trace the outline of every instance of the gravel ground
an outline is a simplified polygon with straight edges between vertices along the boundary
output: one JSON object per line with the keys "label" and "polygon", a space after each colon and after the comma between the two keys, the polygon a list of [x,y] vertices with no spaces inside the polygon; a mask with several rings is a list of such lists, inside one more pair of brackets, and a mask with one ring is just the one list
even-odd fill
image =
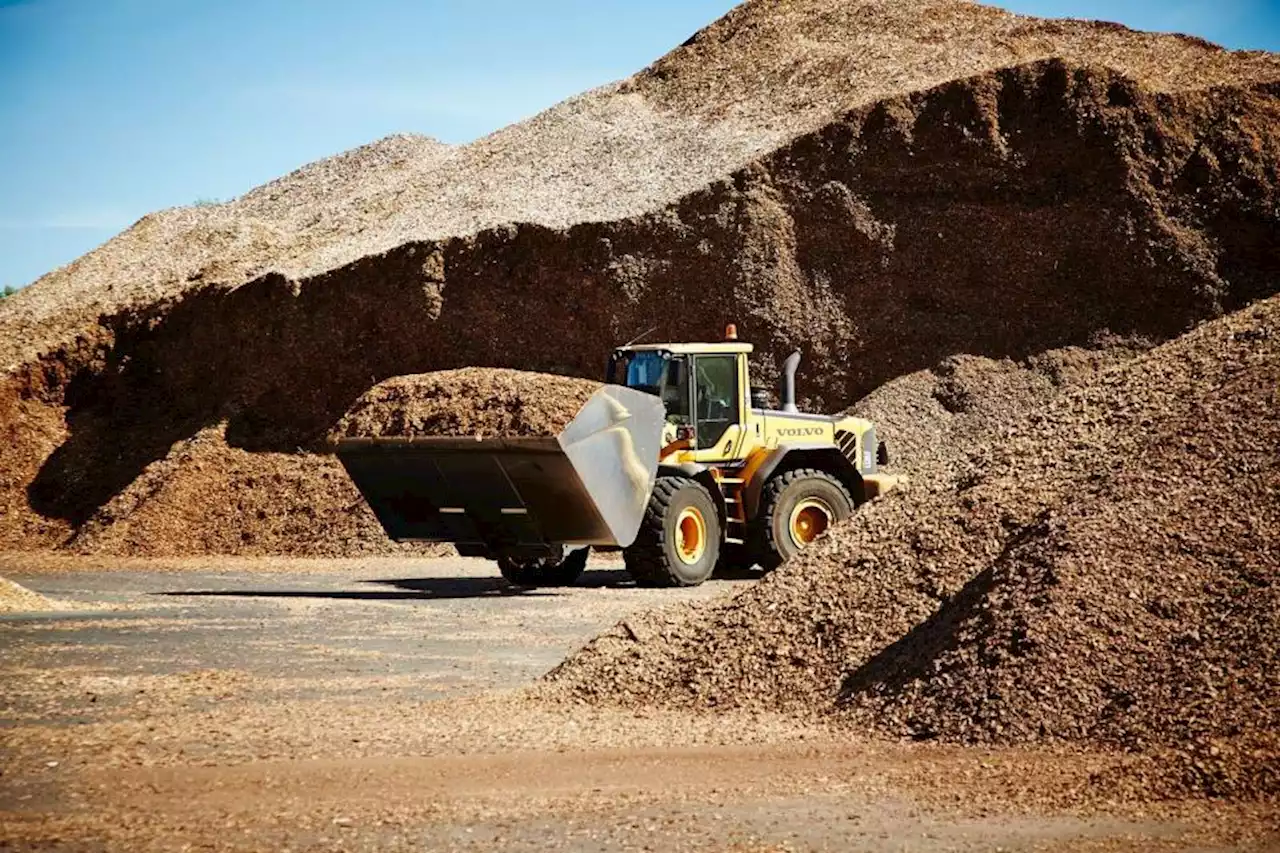
{"label": "gravel ground", "polygon": [[706,850],[710,851],[1261,850],[1278,839],[1263,812],[1248,807],[1174,802],[1121,807],[1080,796],[1091,775],[1112,765],[1108,756],[909,746],[873,741],[767,713],[712,715],[612,710],[546,702],[520,689],[566,651],[637,608],[717,596],[738,589],[742,581],[722,581],[688,592],[633,589],[614,565],[602,561],[576,590],[513,594],[484,563],[459,560],[134,562],[119,564],[65,557],[50,561],[6,554],[4,570],[40,592],[84,609],[0,619],[0,674],[7,714],[0,728],[0,817],[6,850],[315,849]]}

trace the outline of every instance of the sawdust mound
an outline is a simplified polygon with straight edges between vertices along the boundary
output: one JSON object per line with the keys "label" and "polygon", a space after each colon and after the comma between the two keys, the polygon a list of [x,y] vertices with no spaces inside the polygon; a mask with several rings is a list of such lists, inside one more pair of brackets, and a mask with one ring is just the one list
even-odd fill
{"label": "sawdust mound", "polygon": [[66,606],[47,598],[5,578],[0,578],[0,613],[42,612],[62,609]]}
{"label": "sawdust mound", "polygon": [[556,435],[566,427],[601,383],[574,378],[502,369],[470,368],[394,378],[375,386],[358,401],[339,423],[332,437],[499,436],[506,437]]}
{"label": "sawdust mound", "polygon": [[1102,372],[1096,380],[1061,397],[971,460],[972,475],[955,488],[893,495],[877,502],[753,589],[709,606],[631,620],[595,641],[549,676],[555,689],[595,701],[713,707],[764,706],[836,714],[851,724],[900,736],[971,743],[1082,742],[1167,756],[1144,769],[1155,789],[1248,797],[1280,795],[1276,766],[1280,703],[1280,484],[1280,298],[1272,298]]}

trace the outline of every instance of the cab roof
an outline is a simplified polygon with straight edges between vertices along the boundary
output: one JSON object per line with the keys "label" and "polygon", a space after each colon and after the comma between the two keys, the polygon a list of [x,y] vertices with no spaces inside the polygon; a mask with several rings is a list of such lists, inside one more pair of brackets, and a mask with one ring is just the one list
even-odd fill
{"label": "cab roof", "polygon": [[617,352],[667,352],[684,355],[738,353],[751,353],[754,349],[753,344],[735,341],[708,343],[651,343],[628,346],[618,347]]}

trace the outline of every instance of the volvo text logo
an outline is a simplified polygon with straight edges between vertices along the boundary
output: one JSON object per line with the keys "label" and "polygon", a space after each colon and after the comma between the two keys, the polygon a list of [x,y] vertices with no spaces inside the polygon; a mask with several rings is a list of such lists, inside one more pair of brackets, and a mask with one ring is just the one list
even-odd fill
{"label": "volvo text logo", "polygon": [[786,437],[820,436],[825,431],[820,427],[800,427],[796,428],[780,428],[778,431],[781,436]]}

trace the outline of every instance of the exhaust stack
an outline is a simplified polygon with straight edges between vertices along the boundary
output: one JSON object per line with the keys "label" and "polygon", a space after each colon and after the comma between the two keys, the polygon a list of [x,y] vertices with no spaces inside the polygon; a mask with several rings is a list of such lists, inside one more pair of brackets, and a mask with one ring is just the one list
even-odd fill
{"label": "exhaust stack", "polygon": [[784,370],[781,398],[782,405],[781,410],[788,413],[798,413],[798,408],[796,404],[795,379],[797,370],[801,360],[801,354],[798,350],[789,356],[784,364]]}

